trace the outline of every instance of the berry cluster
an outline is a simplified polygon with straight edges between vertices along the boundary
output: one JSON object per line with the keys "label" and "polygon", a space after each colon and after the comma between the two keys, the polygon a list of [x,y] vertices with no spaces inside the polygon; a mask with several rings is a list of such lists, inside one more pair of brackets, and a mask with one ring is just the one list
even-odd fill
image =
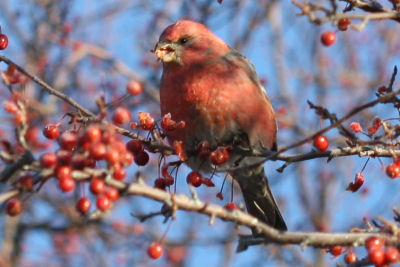
{"label": "berry cluster", "polygon": [[[367,251],[368,255],[368,261],[375,266],[387,266],[394,263],[398,262],[400,257],[399,250],[395,247],[389,245],[385,246],[384,241],[377,237],[372,236],[368,238],[365,242],[365,247]],[[345,262],[348,264],[352,264],[357,262],[358,258],[357,254],[351,249],[349,249],[344,258]],[[337,257],[343,253],[345,249],[341,245],[337,245],[330,248],[329,251],[334,257]]]}
{"label": "berry cluster", "polygon": [[[59,189],[63,192],[73,192],[77,187],[78,180],[83,183],[89,182],[90,191],[96,199],[96,206],[98,210],[104,211],[110,208],[112,203],[119,199],[119,191],[113,187],[107,185],[106,180],[111,179],[122,181],[126,178],[126,168],[131,165],[133,161],[139,166],[143,166],[147,164],[149,160],[149,154],[144,150],[144,146],[141,141],[134,139],[125,144],[121,138],[113,129],[104,124],[91,124],[84,130],[77,131],[73,130],[65,131],[60,131],[60,123],[46,125],[43,130],[43,135],[50,140],[56,140],[59,147],[55,152],[46,152],[41,155],[38,164],[43,170],[47,179],[53,177],[57,180]],[[25,173],[19,177],[14,185],[16,187],[31,191],[34,185],[34,181],[31,174]],[[13,198],[8,201],[6,209],[7,213],[13,216],[19,214],[22,209],[22,202],[17,198]],[[76,203],[76,208],[80,213],[84,214],[90,211],[91,207],[91,199],[84,194]],[[15,108],[13,102],[7,102],[5,105],[9,111],[17,112],[19,108]]]}
{"label": "berry cluster", "polygon": [[383,240],[377,237],[369,237],[365,242],[365,248],[367,249],[368,253],[368,258],[373,265],[377,266],[388,265],[399,261],[399,252],[397,248],[389,245],[385,246]]}

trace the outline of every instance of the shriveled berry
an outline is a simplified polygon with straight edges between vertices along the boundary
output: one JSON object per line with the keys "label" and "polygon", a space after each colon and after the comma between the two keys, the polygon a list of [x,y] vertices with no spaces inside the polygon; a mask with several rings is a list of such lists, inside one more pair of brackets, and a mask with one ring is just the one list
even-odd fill
{"label": "shriveled berry", "polygon": [[165,179],[160,177],[161,178],[157,178],[154,182],[154,187],[160,189],[165,190],[166,186],[166,181]]}
{"label": "shriveled berry", "polygon": [[137,165],[141,166],[145,166],[149,161],[149,154],[147,152],[143,151],[139,153],[134,156],[134,160]]}
{"label": "shriveled berry", "polygon": [[208,141],[203,141],[199,143],[197,147],[197,154],[200,158],[204,158],[208,157],[211,153],[211,150],[210,145]]}
{"label": "shriveled berry", "polygon": [[338,29],[341,31],[345,31],[349,28],[348,27],[351,23],[350,19],[346,18],[341,18],[340,20],[339,18],[338,25]]}
{"label": "shriveled berry", "polygon": [[231,211],[236,210],[238,210],[239,209],[237,205],[232,202],[228,202],[224,207],[226,209]]}
{"label": "shriveled berry", "polygon": [[139,112],[139,117],[138,115],[139,121],[139,123],[142,129],[147,130],[151,130],[154,128],[155,124],[155,120],[149,113],[145,112]]}
{"label": "shriveled berry", "polygon": [[135,155],[143,151],[144,150],[144,146],[141,140],[134,139],[127,142],[126,147],[131,153]]}
{"label": "shriveled berry", "polygon": [[202,178],[202,184],[206,185],[208,187],[214,187],[215,185],[210,178]]}

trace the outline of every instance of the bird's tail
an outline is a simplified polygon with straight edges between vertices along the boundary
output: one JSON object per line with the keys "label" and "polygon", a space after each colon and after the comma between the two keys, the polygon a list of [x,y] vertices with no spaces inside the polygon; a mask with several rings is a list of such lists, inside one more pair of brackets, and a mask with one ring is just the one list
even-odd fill
{"label": "bird's tail", "polygon": [[264,170],[263,164],[255,167],[241,169],[232,173],[233,178],[238,182],[242,191],[248,213],[249,213],[267,224],[279,230],[287,231],[287,227],[284,221],[277,205],[270,189]]}

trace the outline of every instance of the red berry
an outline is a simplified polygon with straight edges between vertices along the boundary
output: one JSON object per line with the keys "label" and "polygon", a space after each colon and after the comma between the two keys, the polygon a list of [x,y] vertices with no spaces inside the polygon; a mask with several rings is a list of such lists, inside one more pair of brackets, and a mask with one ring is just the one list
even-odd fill
{"label": "red berry", "polygon": [[53,153],[49,153],[49,152],[41,155],[40,160],[40,164],[42,168],[50,168],[54,167],[57,163],[57,156]]}
{"label": "red berry", "polygon": [[314,138],[314,146],[319,150],[323,152],[324,152],[328,149],[329,143],[328,139],[323,135],[319,135]]}
{"label": "red berry", "polygon": [[77,134],[76,132],[72,131],[66,131],[60,136],[59,143],[62,149],[68,150],[72,150],[76,147],[78,139]]}
{"label": "red berry", "polygon": [[113,177],[116,181],[117,180],[121,181],[125,179],[126,175],[126,170],[122,167],[118,165],[114,165],[113,170]]}
{"label": "red berry", "polygon": [[18,111],[18,107],[17,106],[14,102],[8,101],[4,101],[3,104],[3,108],[9,113],[13,114],[17,112]]}
{"label": "red berry", "polygon": [[216,151],[211,152],[210,157],[212,164],[216,165],[220,165],[228,161],[229,157],[229,153],[226,147],[220,147],[215,150]]}
{"label": "red berry", "polygon": [[67,178],[71,178],[72,170],[72,168],[68,166],[60,166],[56,168],[56,170],[57,178],[62,179]]}
{"label": "red berry", "polygon": [[341,18],[340,20],[339,18],[338,25],[338,29],[341,31],[345,31],[349,28],[348,27],[351,23],[350,19],[346,18]]}
{"label": "red berry", "polygon": [[74,190],[75,188],[75,180],[73,178],[69,177],[62,177],[64,178],[59,178],[59,188],[64,192],[70,192]]}
{"label": "red berry", "polygon": [[7,35],[3,34],[0,34],[0,50],[3,50],[7,48],[8,44],[8,39]]}
{"label": "red berry", "polygon": [[125,167],[130,166],[132,163],[134,159],[133,154],[131,152],[127,151],[122,155],[122,162]]}
{"label": "red berry", "polygon": [[88,212],[90,210],[91,206],[91,202],[87,197],[83,197],[79,199],[76,205],[77,210],[81,213],[84,214]]}
{"label": "red berry", "polygon": [[59,134],[60,134],[59,130],[59,126],[55,124],[50,124],[44,127],[46,128],[43,129],[43,133],[46,138],[54,140],[54,139],[58,138]]}
{"label": "red berry", "polygon": [[100,141],[102,137],[102,133],[100,128],[99,127],[95,125],[92,125],[86,129],[86,135],[88,139],[92,142],[96,142]]}
{"label": "red berry", "polygon": [[202,176],[199,172],[195,171],[194,171],[190,173],[189,173],[187,177],[187,183],[190,184],[195,187],[199,187],[202,183]]}
{"label": "red berry", "polygon": [[72,153],[71,151],[63,150],[59,150],[56,152],[57,160],[58,165],[68,165],[70,162],[72,157]]}
{"label": "red berry", "polygon": [[127,142],[126,147],[131,153],[135,155],[143,151],[144,150],[144,146],[141,140],[134,139]]}
{"label": "red berry", "polygon": [[133,95],[137,95],[141,94],[143,90],[142,85],[138,82],[134,80],[130,80],[127,85],[127,87],[126,89],[129,94]]}
{"label": "red berry", "polygon": [[231,211],[236,210],[238,210],[239,209],[237,205],[232,202],[228,202],[224,207],[226,209]]}
{"label": "red berry", "polygon": [[343,247],[339,245],[338,245],[331,247],[329,250],[329,251],[332,255],[336,257],[340,255],[343,251]]}
{"label": "red berry", "polygon": [[385,260],[385,254],[382,248],[376,248],[368,251],[368,257],[371,263],[377,266],[380,266],[384,264]]}
{"label": "red berry", "polygon": [[131,119],[131,115],[130,111],[124,108],[120,107],[118,107],[115,111],[113,117],[113,122],[116,124],[124,124],[128,123]]}
{"label": "red berry", "polygon": [[105,158],[107,154],[107,148],[105,144],[98,142],[99,143],[94,143],[92,144],[90,149],[90,153],[96,161],[97,160],[101,160],[105,159]]}
{"label": "red berry", "polygon": [[382,239],[378,237],[373,236],[368,238],[365,241],[365,246],[367,250],[373,250],[371,249],[381,248],[383,247],[383,243]]}
{"label": "red berry", "polygon": [[335,32],[331,31],[327,31],[321,34],[321,41],[323,45],[327,46],[331,46],[336,40],[336,36]]}
{"label": "red berry", "polygon": [[111,204],[111,200],[105,195],[102,195],[98,196],[96,201],[96,205],[99,210],[104,211],[110,208]]}
{"label": "red berry", "polygon": [[356,253],[352,251],[348,252],[345,256],[345,262],[348,264],[354,263],[356,262],[358,258]]}
{"label": "red berry", "polygon": [[18,198],[14,197],[7,202],[6,206],[6,210],[7,214],[11,216],[15,216],[21,213],[22,211],[22,203]]}
{"label": "red berry", "polygon": [[136,155],[135,154],[134,160],[137,165],[141,166],[145,166],[149,161],[149,154],[147,152],[143,151],[141,152]]}
{"label": "red berry", "polygon": [[119,155],[120,155],[118,151],[119,150],[117,150],[113,148],[112,148],[107,152],[106,156],[106,160],[112,165],[113,165],[119,162],[119,157],[120,159]]}
{"label": "red berry", "polygon": [[386,171],[387,175],[391,178],[396,178],[400,176],[400,164],[396,162],[393,163],[388,166],[387,165]]}
{"label": "red berry", "polygon": [[156,242],[152,242],[149,246],[147,250],[147,254],[153,259],[157,259],[161,257],[163,253],[163,249],[160,243]]}
{"label": "red berry", "polygon": [[120,195],[119,196],[119,191],[113,187],[107,187],[105,190],[104,194],[112,201],[114,201],[118,200]]}
{"label": "red berry", "polygon": [[387,248],[386,246],[384,253],[385,263],[389,264],[398,262],[399,260],[399,252],[397,248],[393,246],[388,246]]}
{"label": "red berry", "polygon": [[221,200],[225,199],[224,198],[222,193],[220,192],[216,194],[216,197],[220,199]]}
{"label": "red berry", "polygon": [[103,180],[99,178],[94,178],[90,183],[90,191],[95,195],[102,194],[104,192],[105,188],[105,184]]}

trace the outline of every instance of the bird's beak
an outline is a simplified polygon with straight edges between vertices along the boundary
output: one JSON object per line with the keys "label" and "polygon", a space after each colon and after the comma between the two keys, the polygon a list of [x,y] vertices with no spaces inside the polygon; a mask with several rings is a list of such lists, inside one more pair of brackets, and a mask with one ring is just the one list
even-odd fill
{"label": "bird's beak", "polygon": [[154,51],[154,52],[158,59],[166,63],[168,63],[176,60],[177,58],[176,50],[171,42],[165,41],[159,41],[156,45]]}

